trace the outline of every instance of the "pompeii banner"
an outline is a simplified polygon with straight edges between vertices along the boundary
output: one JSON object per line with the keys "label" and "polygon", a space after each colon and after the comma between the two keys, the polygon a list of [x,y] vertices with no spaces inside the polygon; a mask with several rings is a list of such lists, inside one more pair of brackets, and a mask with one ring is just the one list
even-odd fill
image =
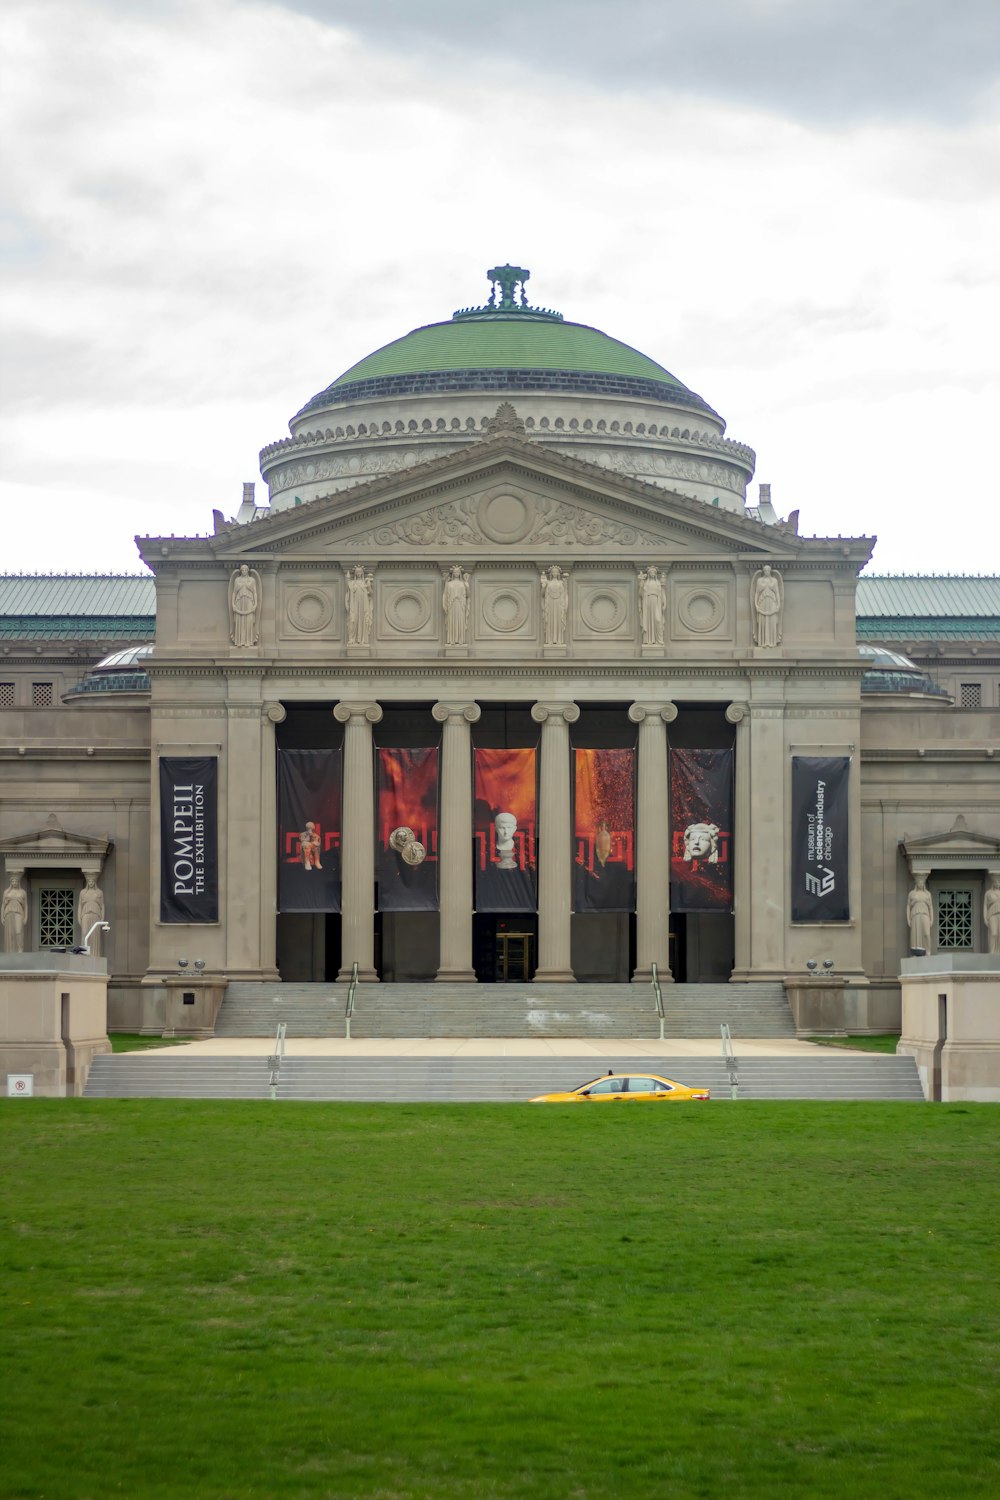
{"label": "pompeii banner", "polygon": [[475,844],[475,907],[480,912],[535,912],[537,904],[536,885],[536,752],[534,748],[494,749],[475,747],[475,780],[474,836]]}
{"label": "pompeii banner", "polygon": [[731,911],[733,902],[732,857],[733,761],[732,749],[670,749],[670,814],[671,840],[670,909],[676,913],[690,912]]}
{"label": "pompeii banner", "polygon": [[285,912],[340,912],[341,868],[341,750],[278,750],[278,817],[279,841],[278,910]]}
{"label": "pompeii banner", "polygon": [[218,757],[182,758],[160,757],[159,767],[161,854],[160,921],[164,923],[215,923],[218,919],[218,828],[217,815]]}
{"label": "pompeii banner", "polygon": [[848,921],[850,917],[848,875],[848,809],[850,757],[814,757],[792,756],[792,858],[792,922]]}
{"label": "pompeii banner", "polygon": [[575,806],[574,910],[578,912],[599,911],[631,911],[635,909],[635,783],[636,757],[634,748],[614,749],[575,749]]}
{"label": "pompeii banner", "polygon": [[377,794],[376,876],[378,883],[378,906],[381,911],[437,910],[438,904],[438,748],[398,749],[379,747],[376,752]]}

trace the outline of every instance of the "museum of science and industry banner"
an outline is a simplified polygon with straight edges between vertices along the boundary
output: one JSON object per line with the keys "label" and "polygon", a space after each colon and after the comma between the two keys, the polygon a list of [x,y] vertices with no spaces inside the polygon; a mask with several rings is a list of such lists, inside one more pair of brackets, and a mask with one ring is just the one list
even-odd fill
{"label": "museum of science and industry banner", "polygon": [[214,923],[218,921],[218,757],[161,757],[159,764],[161,859],[160,890],[160,921],[164,923]]}
{"label": "museum of science and industry banner", "polygon": [[376,752],[376,877],[378,885],[378,908],[382,911],[433,911],[438,909],[438,748],[399,749],[379,747]]}
{"label": "museum of science and industry banner", "polygon": [[848,809],[850,757],[816,757],[792,756],[791,874],[793,922],[849,921]]}
{"label": "museum of science and industry banner", "polygon": [[341,908],[341,750],[331,749],[278,750],[278,910],[282,912],[339,912]]}
{"label": "museum of science and industry banner", "polygon": [[475,907],[478,912],[535,912],[537,907],[536,865],[536,748],[498,749],[474,748],[475,779],[474,834],[475,856]]}
{"label": "museum of science and industry banner", "polygon": [[670,877],[670,909],[676,913],[731,911],[733,903],[732,846],[733,788],[733,749],[670,749],[670,816],[671,838]]}
{"label": "museum of science and industry banner", "polygon": [[635,790],[636,756],[634,748],[612,749],[575,748],[574,845],[574,910],[578,912],[602,911],[627,912],[635,910]]}

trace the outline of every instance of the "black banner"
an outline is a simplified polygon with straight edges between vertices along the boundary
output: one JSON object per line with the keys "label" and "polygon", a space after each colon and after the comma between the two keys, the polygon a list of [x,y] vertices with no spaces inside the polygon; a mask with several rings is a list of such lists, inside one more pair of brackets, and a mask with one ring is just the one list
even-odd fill
{"label": "black banner", "polygon": [[213,923],[218,921],[218,832],[217,809],[218,757],[180,758],[160,757],[159,768],[161,854],[160,893],[160,921],[164,923]]}
{"label": "black banner", "polygon": [[279,843],[278,910],[285,912],[340,912],[341,870],[341,750],[278,750],[278,813]]}
{"label": "black banner", "polygon": [[792,756],[792,852],[791,869],[793,922],[849,921],[850,917],[849,900],[848,827],[850,757],[814,757]]}
{"label": "black banner", "polygon": [[635,907],[635,778],[636,758],[634,748],[613,749],[575,748],[574,844],[574,911],[633,911]]}
{"label": "black banner", "polygon": [[437,910],[438,830],[438,748],[398,749],[380,746],[376,751],[377,807],[376,875],[378,884],[378,906],[381,911]]}
{"label": "black banner", "polygon": [[536,908],[536,753],[534,748],[474,748],[475,779],[474,835],[475,845],[475,905],[478,912],[534,912]]}
{"label": "black banner", "polygon": [[731,911],[733,902],[732,859],[733,749],[670,749],[671,868],[670,873],[670,907],[672,912]]}

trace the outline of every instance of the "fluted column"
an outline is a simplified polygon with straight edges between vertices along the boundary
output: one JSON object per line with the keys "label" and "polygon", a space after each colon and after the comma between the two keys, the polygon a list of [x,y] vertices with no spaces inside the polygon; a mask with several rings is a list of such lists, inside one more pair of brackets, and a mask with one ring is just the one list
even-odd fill
{"label": "fluted column", "polygon": [[670,877],[670,859],[669,792],[666,724],[676,719],[678,710],[674,704],[635,704],[628,709],[630,719],[639,725],[636,872],[636,967],[633,977],[634,982],[650,982],[652,975],[652,963],[656,963],[658,979],[667,983],[673,978],[669,963]]}
{"label": "fluted column", "polygon": [[751,970],[751,936],[750,925],[752,872],[751,845],[750,770],[749,739],[749,708],[744,704],[733,703],[726,708],[726,721],[736,726],[734,758],[735,763],[733,833],[734,980],[739,975],[745,977]]}
{"label": "fluted column", "polygon": [[374,962],[374,781],[372,725],[382,720],[382,708],[376,703],[344,703],[336,704],[333,714],[345,726],[342,825],[342,952],[339,979],[349,979],[356,960],[361,981],[377,980]]}
{"label": "fluted column", "polygon": [[541,748],[538,871],[539,917],[539,962],[534,982],[570,982],[574,980],[571,957],[572,834],[570,806],[569,724],[579,719],[581,709],[574,703],[536,703],[531,710],[532,718],[541,725]]}
{"label": "fluted column", "polygon": [[261,971],[267,978],[277,977],[276,956],[277,869],[274,853],[277,841],[277,767],[276,726],[286,719],[286,709],[281,703],[271,702],[264,705],[261,760],[260,797],[260,900],[259,918]]}
{"label": "fluted column", "polygon": [[436,977],[440,981],[475,982],[476,976],[472,965],[473,853],[471,725],[479,720],[482,712],[476,703],[458,704],[439,702],[432,706],[432,716],[443,725],[440,790],[441,812],[438,867],[439,874],[440,930],[439,966]]}

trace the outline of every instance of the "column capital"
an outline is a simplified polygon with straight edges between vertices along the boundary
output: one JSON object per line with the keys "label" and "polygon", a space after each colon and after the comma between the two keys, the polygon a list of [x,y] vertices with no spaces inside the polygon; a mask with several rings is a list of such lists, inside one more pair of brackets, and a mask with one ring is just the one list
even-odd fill
{"label": "column capital", "polygon": [[333,716],[341,723],[366,721],[371,724],[379,723],[383,716],[383,711],[379,703],[367,702],[340,702],[333,709]]}
{"label": "column capital", "polygon": [[262,717],[266,720],[276,725],[285,721],[287,717],[287,712],[285,706],[279,702],[270,702],[263,705]]}
{"label": "column capital", "polygon": [[750,717],[750,710],[749,705],[741,703],[732,703],[725,709],[725,717],[727,722],[734,725],[742,722]]}
{"label": "column capital", "polygon": [[532,719],[539,724],[543,724],[550,719],[556,721],[561,718],[568,724],[576,722],[580,716],[580,709],[577,704],[570,702],[553,703],[537,702],[530,709]]}
{"label": "column capital", "polygon": [[433,704],[431,711],[433,718],[440,723],[458,719],[464,720],[471,725],[479,721],[481,714],[481,709],[478,703],[451,703],[440,701]]}
{"label": "column capital", "polygon": [[638,724],[646,720],[658,717],[665,723],[673,722],[678,717],[678,708],[673,702],[648,704],[635,702],[628,708],[628,716],[631,721]]}

